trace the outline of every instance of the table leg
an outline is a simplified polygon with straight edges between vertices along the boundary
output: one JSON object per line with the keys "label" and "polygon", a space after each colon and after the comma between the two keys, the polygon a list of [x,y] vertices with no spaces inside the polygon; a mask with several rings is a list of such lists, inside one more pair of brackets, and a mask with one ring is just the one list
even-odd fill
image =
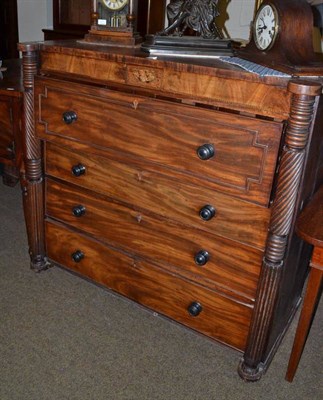
{"label": "table leg", "polygon": [[292,382],[294,377],[302,354],[314,315],[313,316],[317,302],[322,280],[322,270],[316,269],[315,267],[311,267],[307,287],[306,292],[300,317],[297,329],[286,375],[285,379],[290,382]]}

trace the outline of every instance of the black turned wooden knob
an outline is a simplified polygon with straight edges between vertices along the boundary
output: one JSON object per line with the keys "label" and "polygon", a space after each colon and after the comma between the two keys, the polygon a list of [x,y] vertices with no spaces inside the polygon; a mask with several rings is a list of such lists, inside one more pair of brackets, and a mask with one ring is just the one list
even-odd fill
{"label": "black turned wooden knob", "polygon": [[215,154],[215,149],[213,145],[211,144],[204,144],[197,149],[197,153],[198,157],[202,160],[208,160],[214,156]]}
{"label": "black turned wooden knob", "polygon": [[195,262],[198,266],[203,266],[209,261],[210,257],[209,253],[205,250],[200,250],[195,256],[194,258]]}
{"label": "black turned wooden knob", "polygon": [[74,261],[74,262],[78,263],[79,262],[83,259],[84,259],[84,253],[82,251],[78,250],[74,252],[71,256]]}
{"label": "black turned wooden knob", "polygon": [[200,210],[199,214],[201,218],[205,221],[209,221],[210,220],[214,217],[216,213],[216,209],[211,205],[206,205]]}
{"label": "black turned wooden knob", "polygon": [[73,207],[72,211],[74,216],[76,217],[80,217],[84,215],[86,211],[86,210],[85,206],[81,205],[76,205],[78,206]]}
{"label": "black turned wooden knob", "polygon": [[194,317],[198,316],[201,312],[202,311],[202,307],[200,303],[196,302],[192,302],[188,308],[188,311],[190,315]]}
{"label": "black turned wooden knob", "polygon": [[71,171],[72,169],[72,174],[77,177],[78,177],[85,174],[86,168],[85,166],[81,164],[77,164],[77,165],[72,166]]}
{"label": "black turned wooden knob", "polygon": [[69,125],[77,120],[77,115],[75,111],[67,111],[63,113],[62,117],[64,122]]}

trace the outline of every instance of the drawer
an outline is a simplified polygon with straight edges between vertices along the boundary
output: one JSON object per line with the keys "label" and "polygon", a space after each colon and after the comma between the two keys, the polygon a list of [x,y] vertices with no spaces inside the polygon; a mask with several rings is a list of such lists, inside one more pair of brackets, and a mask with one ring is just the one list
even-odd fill
{"label": "drawer", "polygon": [[[94,195],[90,192],[81,190],[75,187],[64,185],[48,179],[46,193],[46,215],[50,217],[68,224],[112,245],[123,249],[129,252],[162,264],[167,268],[200,283],[226,291],[254,300],[263,252],[257,249],[245,246],[239,243],[223,238],[164,219],[153,217],[140,211],[110,201],[98,195]],[[196,265],[195,258],[202,251],[207,251],[209,255],[209,261],[203,266]],[[73,211],[81,214],[82,208],[86,209],[84,215],[74,216]]]}
{"label": "drawer", "polygon": [[[171,318],[214,339],[240,350],[244,351],[251,316],[252,308],[234,301],[215,292],[192,283],[166,272],[152,264],[135,257],[123,254],[87,237],[68,230],[59,225],[46,222],[46,240],[49,259],[59,264],[115,291],[155,311]],[[199,315],[191,316],[187,310],[196,301],[203,307]],[[71,255],[80,250],[84,256],[78,258],[79,262],[73,260]]]}
{"label": "drawer", "polygon": [[[202,108],[137,96],[133,96],[101,89],[86,89],[81,85],[60,83],[37,79],[38,83],[35,89],[37,133],[41,138],[54,141],[60,138],[68,138],[78,142],[87,143],[95,146],[113,149],[127,155],[143,158],[147,161],[170,168],[206,181],[210,185],[220,185],[223,189],[262,204],[268,205],[275,170],[281,135],[282,127],[280,123],[268,121]],[[209,147],[203,152],[205,156],[212,154],[211,145],[215,155],[207,160],[200,159],[196,152],[205,145]],[[65,123],[62,116],[68,111],[69,121],[73,121],[73,114],[76,119],[71,123]]]}
{"label": "drawer", "polygon": [[[248,203],[202,186],[193,186],[162,174],[152,168],[144,162],[140,161],[129,164],[128,160],[123,159],[114,154],[109,155],[114,159],[85,154],[47,143],[46,148],[46,173],[52,176],[63,180],[106,195],[122,202],[134,205],[137,209],[145,209],[186,225],[193,226],[200,229],[259,248],[264,248],[267,234],[270,210],[252,203]],[[207,204],[213,205],[216,210],[215,218],[203,223],[198,212]],[[82,164],[85,168],[85,173],[76,177],[72,172],[72,168]]]}

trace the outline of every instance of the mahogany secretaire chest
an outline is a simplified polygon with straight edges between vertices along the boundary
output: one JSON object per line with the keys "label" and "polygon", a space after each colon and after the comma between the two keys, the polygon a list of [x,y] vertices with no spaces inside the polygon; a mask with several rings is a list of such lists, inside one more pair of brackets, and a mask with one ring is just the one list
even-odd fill
{"label": "mahogany secretaire chest", "polygon": [[198,61],[153,59],[137,50],[97,47],[74,42],[46,42],[42,44],[23,44],[24,86],[24,151],[25,173],[21,176],[32,269],[44,270],[51,264],[61,265],[243,353],[238,372],[244,380],[258,380],[267,368],[297,308],[306,275],[309,250],[294,233],[294,220],[322,180],[322,133],[323,121],[322,82],[320,78],[260,77],[219,61]]}

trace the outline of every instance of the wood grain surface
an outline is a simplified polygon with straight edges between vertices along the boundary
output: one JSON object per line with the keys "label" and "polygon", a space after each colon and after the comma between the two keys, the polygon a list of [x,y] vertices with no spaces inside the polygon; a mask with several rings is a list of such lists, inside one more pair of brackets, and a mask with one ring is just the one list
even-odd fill
{"label": "wood grain surface", "polygon": [[[270,214],[270,209],[243,201],[220,192],[204,187],[204,181],[199,179],[200,186],[188,183],[173,176],[166,175],[164,170],[154,170],[151,165],[141,160],[129,160],[129,158],[123,158],[116,152],[109,154],[105,153],[105,157],[92,155],[85,151],[84,153],[55,145],[47,141],[46,146],[46,174],[108,196],[117,201],[122,202],[138,210],[146,210],[182,224],[190,226],[259,248],[264,250]],[[216,215],[211,221],[203,222],[199,216],[200,209],[207,204],[212,204],[216,210]],[[86,173],[76,178],[71,171],[73,166],[81,163],[86,167]]]}
{"label": "wood grain surface", "polygon": [[[66,223],[92,235],[97,238],[137,255],[161,263],[167,268],[209,286],[218,286],[231,291],[250,299],[254,299],[263,252],[194,228],[190,228],[172,221],[151,216],[143,212],[110,201],[98,195],[94,197],[92,193],[47,179],[46,184],[46,215]],[[195,254],[201,250],[207,250],[210,254],[210,261],[202,267],[196,265],[194,259]],[[86,209],[85,215],[78,217],[73,216],[73,207],[83,205]]]}
{"label": "wood grain surface", "polygon": [[[239,350],[244,349],[252,308],[236,302],[217,293],[192,283],[160,269],[153,264],[136,257],[119,252],[81,235],[76,234],[57,224],[46,223],[46,231],[48,255],[52,260],[117,292],[137,302],[150,308],[156,312],[166,315],[181,323],[202,333]],[[202,306],[202,312],[196,317],[190,316],[187,310],[190,304],[195,301],[199,302]],[[76,264],[71,257],[72,252],[79,249],[84,252],[84,259]]]}
{"label": "wood grain surface", "polygon": [[[321,164],[320,138],[322,131],[322,79],[262,77],[218,60],[184,59],[155,59],[137,49],[107,48],[66,41],[60,42],[20,44],[19,49],[23,52],[25,117],[23,121],[23,131],[26,167],[22,179],[26,220],[32,268],[38,271],[48,268],[48,261],[59,264],[200,332],[245,352],[238,370],[244,380],[258,381],[267,368],[286,331],[298,304],[310,256],[300,249],[300,240],[294,233],[296,217],[302,202],[310,198],[320,179],[318,169]],[[211,202],[218,212],[212,221],[203,221],[197,216],[201,206]],[[205,144],[214,146],[215,154],[208,161],[201,161],[196,150]],[[85,175],[79,178],[69,176],[73,163],[85,163]],[[210,260],[202,267],[196,264],[194,258],[201,249],[209,252]],[[195,318],[189,315],[188,308],[193,301],[202,304],[202,312]],[[64,112],[76,113],[77,119],[69,125],[63,121]],[[86,256],[78,263],[72,260],[71,253],[81,249]],[[80,205],[85,206],[85,214],[80,217],[73,216],[73,209]]]}
{"label": "wood grain surface", "polygon": [[[167,58],[149,59],[149,55],[144,53],[137,49],[114,48],[110,51],[97,52],[97,47],[82,45],[76,42],[72,43],[56,42],[58,43],[42,44],[42,73],[67,77],[111,85],[120,84],[134,88],[142,87],[148,91],[158,92],[176,98],[185,98],[238,110],[284,119],[288,117],[290,101],[290,96],[286,90],[288,78],[262,77],[256,74],[250,74],[238,67],[215,60]],[[157,80],[144,80],[138,79],[138,70],[142,76],[148,71],[156,76]]]}
{"label": "wood grain surface", "polygon": [[[36,87],[36,105],[37,133],[41,138],[50,140],[56,135],[102,147],[111,148],[120,152],[142,158],[148,161],[159,164],[220,184],[225,188],[231,189],[264,205],[268,204],[273,182],[281,136],[282,125],[279,123],[244,117],[240,115],[222,113],[201,108],[180,105],[137,96],[128,96],[117,92],[92,90],[87,96],[80,91],[87,89],[79,85],[56,84]],[[203,161],[198,158],[196,151],[202,144],[212,144],[215,149],[215,155],[211,160]],[[73,110],[77,115],[77,121],[69,125],[65,124],[62,119],[62,113]]]}

